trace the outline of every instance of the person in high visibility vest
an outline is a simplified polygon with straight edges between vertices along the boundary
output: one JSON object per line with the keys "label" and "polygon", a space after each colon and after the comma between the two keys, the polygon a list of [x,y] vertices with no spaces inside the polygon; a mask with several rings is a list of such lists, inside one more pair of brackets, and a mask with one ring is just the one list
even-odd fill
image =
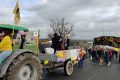
{"label": "person in high visibility vest", "polygon": [[83,57],[84,55],[83,50],[84,49],[80,48],[79,55],[78,67],[81,67],[82,69],[83,63]]}

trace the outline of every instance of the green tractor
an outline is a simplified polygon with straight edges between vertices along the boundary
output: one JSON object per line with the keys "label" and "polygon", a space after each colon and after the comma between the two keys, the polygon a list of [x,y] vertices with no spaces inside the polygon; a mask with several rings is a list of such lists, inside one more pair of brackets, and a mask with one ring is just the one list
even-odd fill
{"label": "green tractor", "polygon": [[[14,50],[12,52],[8,52],[0,53],[0,80],[41,80],[42,78],[42,69],[46,69],[48,72],[52,72],[57,68],[64,67],[64,71],[67,76],[72,75],[73,71],[73,61],[70,59],[69,58],[67,59],[63,62],[59,62],[58,63],[56,54],[48,54],[36,53],[28,49],[18,49]],[[28,29],[23,27],[11,25],[4,24],[0,24],[0,31],[4,30],[2,29],[6,29],[13,30],[13,28],[15,33],[16,33],[20,30],[26,31],[30,31]],[[44,63],[44,61],[47,60],[50,62],[46,65]]]}
{"label": "green tractor", "polygon": [[[39,80],[43,77],[41,77],[42,72],[42,68],[41,63],[39,59],[37,54],[29,50],[25,49],[17,49],[19,50],[14,50],[11,52],[5,52],[0,54],[0,80],[3,80],[1,79],[6,80]],[[4,30],[5,29],[13,30],[14,28],[14,32],[17,33],[19,30],[28,31],[28,29],[23,27],[11,25],[4,24],[0,24],[0,31]]]}

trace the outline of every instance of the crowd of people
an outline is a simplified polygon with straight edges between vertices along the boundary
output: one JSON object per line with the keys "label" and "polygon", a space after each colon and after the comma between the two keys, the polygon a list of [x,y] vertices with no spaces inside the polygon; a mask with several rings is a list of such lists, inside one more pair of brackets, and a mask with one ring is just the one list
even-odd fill
{"label": "crowd of people", "polygon": [[120,62],[119,55],[120,57],[119,52],[119,51],[114,50],[114,47],[113,49],[107,48],[90,48],[88,49],[89,55],[90,57],[93,63],[93,64],[98,63],[100,65],[107,64],[105,65],[110,66],[111,61],[113,60],[117,62]]}

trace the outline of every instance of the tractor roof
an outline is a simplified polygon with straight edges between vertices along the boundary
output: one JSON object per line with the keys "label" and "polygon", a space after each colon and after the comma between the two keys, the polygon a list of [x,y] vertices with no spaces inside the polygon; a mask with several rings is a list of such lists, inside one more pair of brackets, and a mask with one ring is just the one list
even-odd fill
{"label": "tractor roof", "polygon": [[20,26],[13,25],[7,24],[0,24],[0,29],[11,29],[12,30],[13,29],[17,31],[21,30],[25,31],[29,31],[28,28]]}

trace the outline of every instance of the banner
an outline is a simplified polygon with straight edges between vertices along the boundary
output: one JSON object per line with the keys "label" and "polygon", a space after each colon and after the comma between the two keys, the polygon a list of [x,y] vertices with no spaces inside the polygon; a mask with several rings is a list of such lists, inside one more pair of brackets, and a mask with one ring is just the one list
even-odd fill
{"label": "banner", "polygon": [[106,45],[114,47],[120,47],[120,37],[108,36],[103,36],[95,38],[94,39],[94,45]]}

